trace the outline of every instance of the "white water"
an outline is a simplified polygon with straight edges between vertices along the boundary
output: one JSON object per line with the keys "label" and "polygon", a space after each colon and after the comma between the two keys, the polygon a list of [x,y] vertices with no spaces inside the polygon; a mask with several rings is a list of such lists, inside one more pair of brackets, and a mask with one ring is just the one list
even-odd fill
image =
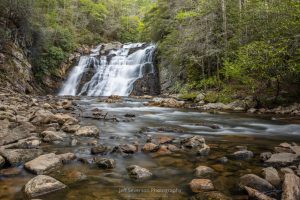
{"label": "white water", "polygon": [[[71,96],[79,95],[96,96],[108,96],[112,95],[129,96],[132,91],[134,82],[138,79],[143,77],[145,71],[152,73],[154,72],[153,61],[152,61],[155,45],[148,45],[145,47],[140,49],[129,55],[130,50],[134,48],[142,47],[143,43],[135,43],[133,44],[126,44],[120,49],[111,51],[108,56],[99,56],[100,46],[93,50],[89,56],[83,56],[81,57],[78,65],[71,72],[67,80],[64,84],[59,94],[59,95],[64,96],[70,95]],[[92,78],[85,83],[82,88],[79,87],[84,74],[92,67],[94,67],[95,73]],[[107,57],[114,55],[109,63]]]}

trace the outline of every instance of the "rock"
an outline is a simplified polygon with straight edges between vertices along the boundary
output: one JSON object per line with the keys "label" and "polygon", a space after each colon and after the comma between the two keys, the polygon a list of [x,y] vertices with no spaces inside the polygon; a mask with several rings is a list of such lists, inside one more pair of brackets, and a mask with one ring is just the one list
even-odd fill
{"label": "rock", "polygon": [[222,163],[223,163],[223,164],[228,162],[228,158],[227,157],[223,157],[218,159],[217,158],[217,162]]}
{"label": "rock", "polygon": [[136,165],[132,165],[127,168],[128,173],[130,177],[130,178],[140,180],[147,179],[151,177],[152,175],[152,174],[148,169],[144,168],[141,167]]}
{"label": "rock", "polygon": [[271,191],[275,189],[267,180],[261,178],[256,175],[252,174],[248,174],[246,175],[245,175],[240,178],[240,182],[239,184],[241,188],[244,188],[246,186],[257,190],[261,192],[267,192]]}
{"label": "rock", "polygon": [[62,165],[61,157],[53,153],[48,154],[42,155],[37,158],[26,163],[25,163],[24,167],[28,170],[34,173],[39,175],[42,174],[46,174],[51,172],[55,170],[60,168]]}
{"label": "rock", "polygon": [[254,114],[255,113],[257,112],[257,109],[253,108],[251,108],[246,112]]}
{"label": "rock", "polygon": [[278,147],[274,147],[275,154],[276,153],[293,153],[293,152],[290,148]]}
{"label": "rock", "polygon": [[284,174],[285,174],[289,173],[294,174],[294,172],[291,168],[285,167],[287,168],[281,168],[280,171]]}
{"label": "rock", "polygon": [[166,145],[162,145],[162,147],[161,145],[157,152],[158,155],[168,155],[172,153],[168,148]]}
{"label": "rock", "polygon": [[153,143],[146,143],[142,149],[142,151],[147,152],[154,152],[158,151],[159,147],[159,146]]}
{"label": "rock", "polygon": [[287,173],[284,177],[283,187],[282,185],[283,191],[282,196],[282,200],[299,200],[300,198],[300,178],[294,174]]}
{"label": "rock", "polygon": [[138,150],[136,146],[130,144],[126,144],[124,145],[120,145],[119,147],[122,152],[128,154],[132,154],[136,152]]}
{"label": "rock", "polygon": [[205,99],[205,95],[203,93],[199,93],[201,94],[198,94],[195,100],[196,103],[204,100]]}
{"label": "rock", "polygon": [[243,151],[247,150],[247,146],[235,146],[236,149],[238,149],[238,151]]}
{"label": "rock", "polygon": [[214,190],[214,186],[211,180],[207,179],[193,179],[189,184],[189,185],[191,189],[194,193],[201,193],[199,192]]}
{"label": "rock", "polygon": [[254,155],[253,152],[246,150],[241,150],[243,151],[238,151],[233,153],[232,155],[235,159],[240,160],[248,160],[252,158],[253,158]]}
{"label": "rock", "polygon": [[271,158],[270,158],[264,163],[277,167],[283,167],[288,166],[294,164],[300,160],[296,154],[288,153],[279,153],[277,154],[272,154]]}
{"label": "rock", "polygon": [[132,118],[136,117],[136,115],[131,113],[128,113],[123,116],[127,117]]}
{"label": "rock", "polygon": [[291,148],[292,147],[289,143],[285,142],[280,144],[279,143],[279,147],[286,148]]}
{"label": "rock", "polygon": [[275,199],[270,197],[252,188],[245,186],[245,188],[248,193],[249,197],[257,200],[277,200]]}
{"label": "rock", "polygon": [[95,156],[94,161],[100,169],[101,168],[106,169],[110,169],[115,168],[116,163],[115,160],[111,159],[103,158],[96,157]]}
{"label": "rock", "polygon": [[206,176],[212,175],[215,171],[211,168],[206,166],[198,166],[195,170],[195,174],[198,178],[202,178]]}
{"label": "rock", "polygon": [[206,104],[202,106],[199,107],[203,110],[227,110],[232,109],[231,107],[222,103],[210,103]]}
{"label": "rock", "polygon": [[34,115],[31,121],[32,123],[37,124],[49,124],[49,123],[54,121],[55,117],[53,113],[47,110],[41,109],[42,110],[38,110]]}
{"label": "rock", "polygon": [[205,139],[201,136],[192,136],[194,137],[187,138],[182,140],[181,143],[184,147],[191,148],[200,147],[198,148],[203,148],[205,143]]}
{"label": "rock", "polygon": [[15,127],[17,128],[10,129],[10,124],[8,121],[4,120],[2,121],[0,121],[0,123],[5,123],[0,125],[0,146],[9,144],[17,142],[17,141],[22,139],[27,138],[33,135],[30,131],[26,125],[22,125]]}
{"label": "rock", "polygon": [[1,155],[0,158],[0,170],[5,164],[5,160]]}
{"label": "rock", "polygon": [[14,166],[18,166],[42,154],[43,151],[38,149],[2,149],[0,152],[1,155],[7,160],[10,165]]}
{"label": "rock", "polygon": [[199,149],[197,153],[198,155],[203,156],[208,156],[208,155],[210,151],[210,147],[208,145],[204,144],[203,147],[204,148]]}
{"label": "rock", "polygon": [[53,109],[53,107],[48,103],[44,103],[42,107],[43,107],[43,108],[48,110],[49,109]]}
{"label": "rock", "polygon": [[22,170],[18,168],[14,167],[13,168],[9,168],[0,170],[0,176],[6,177],[10,177],[19,175],[20,174]]}
{"label": "rock", "polygon": [[299,157],[300,155],[300,146],[292,146],[291,148],[292,152],[298,155]]}
{"label": "rock", "polygon": [[85,126],[83,127],[82,127],[78,130],[76,131],[75,135],[79,136],[90,137],[95,137],[99,136],[100,130],[95,126]]}
{"label": "rock", "polygon": [[166,136],[163,136],[159,137],[158,143],[161,144],[171,143],[174,139],[173,137]]}
{"label": "rock", "polygon": [[43,175],[39,175],[30,180],[25,186],[25,188],[24,190],[26,194],[29,198],[34,198],[43,195],[63,189],[67,187],[67,186],[55,179],[51,177]]}
{"label": "rock", "polygon": [[270,157],[271,159],[272,153],[270,152],[264,152],[260,154],[260,159],[261,161],[265,161],[269,159]]}
{"label": "rock", "polygon": [[68,163],[76,159],[77,158],[75,154],[73,153],[63,153],[65,154],[61,154],[57,155],[60,159],[63,164]]}
{"label": "rock", "polygon": [[80,125],[69,125],[67,124],[63,126],[62,129],[64,131],[68,133],[74,133],[80,129]]}
{"label": "rock", "polygon": [[45,142],[63,141],[63,137],[66,135],[60,132],[52,131],[45,131],[40,134],[44,137],[43,138],[42,140]]}
{"label": "rock", "polygon": [[70,115],[68,114],[66,114],[58,113],[54,115],[54,119],[53,122],[57,122],[58,124],[62,125],[66,123],[70,125],[73,125],[78,123],[79,121]]}
{"label": "rock", "polygon": [[231,200],[233,199],[220,192],[216,191],[210,191],[208,192],[202,192],[197,194],[190,199],[192,200]]}
{"label": "rock", "polygon": [[91,148],[91,153],[94,154],[103,154],[108,152],[109,150],[109,148],[103,145],[99,145]]}
{"label": "rock", "polygon": [[266,180],[274,186],[276,187],[280,185],[281,181],[278,173],[276,169],[272,167],[267,167],[269,168],[264,168],[263,171],[263,175]]}
{"label": "rock", "polygon": [[170,150],[172,152],[179,152],[180,150],[178,147],[172,144],[168,144],[167,146],[168,150]]}
{"label": "rock", "polygon": [[76,146],[78,144],[78,140],[76,139],[72,139],[71,144],[71,146]]}

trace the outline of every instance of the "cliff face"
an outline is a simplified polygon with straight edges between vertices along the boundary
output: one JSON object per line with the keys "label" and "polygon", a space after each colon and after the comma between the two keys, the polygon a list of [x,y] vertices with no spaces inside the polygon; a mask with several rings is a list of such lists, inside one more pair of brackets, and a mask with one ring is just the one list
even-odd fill
{"label": "cliff face", "polygon": [[14,43],[8,43],[3,49],[0,54],[0,87],[3,89],[20,93],[33,94],[38,94],[42,92],[42,89],[38,87],[32,72],[32,67],[23,49],[19,47]]}

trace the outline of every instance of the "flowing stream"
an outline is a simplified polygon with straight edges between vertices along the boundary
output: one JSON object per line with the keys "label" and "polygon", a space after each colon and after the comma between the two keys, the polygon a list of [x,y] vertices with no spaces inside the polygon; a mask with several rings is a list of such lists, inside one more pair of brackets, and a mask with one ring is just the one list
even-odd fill
{"label": "flowing stream", "polygon": [[[60,91],[59,95],[64,96],[68,95],[73,96],[77,95],[96,96],[108,96],[112,95],[125,96],[129,96],[132,91],[134,82],[138,79],[143,77],[145,72],[154,72],[153,62],[152,62],[155,45],[146,45],[142,43],[132,43],[123,45],[120,49],[112,50],[106,55],[100,55],[101,45],[94,49],[89,56],[81,56],[78,66],[75,66],[71,72],[67,80]],[[91,67],[94,74],[83,83],[82,82],[83,77],[89,72],[91,71]]]}
{"label": "flowing stream", "polygon": [[[195,177],[194,170],[199,165],[209,166],[216,170],[216,174],[210,178],[213,182],[217,190],[231,197],[245,194],[238,189],[239,176],[249,173],[260,174],[263,167],[259,159],[259,153],[267,151],[273,151],[273,147],[285,141],[300,143],[300,128],[299,121],[289,122],[269,116],[261,116],[244,114],[224,113],[209,113],[186,109],[165,108],[153,107],[143,105],[147,100],[127,98],[121,103],[106,103],[98,97],[82,97],[75,101],[82,111],[74,111],[79,113],[82,125],[94,125],[102,129],[99,138],[86,138],[78,137],[78,145],[72,146],[68,140],[55,144],[42,146],[43,152],[54,152],[58,153],[74,152],[78,158],[83,158],[90,160],[96,156],[115,159],[117,167],[108,170],[100,169],[92,165],[82,163],[77,160],[66,165],[50,175],[68,185],[68,189],[48,194],[41,198],[45,200],[60,199],[76,200],[105,199],[187,199],[194,195],[188,187],[188,183]],[[205,137],[207,144],[212,148],[208,156],[204,157],[197,156],[193,153],[185,152],[175,152],[171,154],[162,155],[155,153],[145,153],[140,150],[146,142],[148,135],[151,135],[154,140],[161,136],[170,136],[175,138],[174,145],[184,138],[195,135],[200,135]],[[24,170],[21,175],[15,177],[0,179],[0,193],[13,195],[9,199],[23,199],[22,188],[34,175]],[[125,156],[111,153],[104,155],[91,155],[91,144],[95,141],[111,148],[117,145],[139,143],[139,149],[137,153]],[[237,161],[231,160],[223,165],[216,160],[224,156],[229,156],[236,151],[236,145],[243,145],[255,153],[255,157],[248,161]],[[126,168],[131,165],[138,165],[149,169],[155,176],[149,180],[140,182],[131,180],[128,176]],[[97,109],[119,119],[119,122],[101,120],[83,117]],[[135,118],[131,119],[124,116],[128,113],[135,114]],[[214,125],[219,127],[215,128],[206,125]]]}

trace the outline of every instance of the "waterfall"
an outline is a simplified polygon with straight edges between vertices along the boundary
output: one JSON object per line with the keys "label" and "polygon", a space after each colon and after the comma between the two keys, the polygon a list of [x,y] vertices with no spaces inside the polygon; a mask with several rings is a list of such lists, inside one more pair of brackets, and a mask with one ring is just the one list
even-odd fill
{"label": "waterfall", "polygon": [[130,43],[122,45],[120,48],[114,48],[105,53],[103,51],[103,45],[100,45],[96,48],[92,50],[90,55],[81,57],[77,67],[76,65],[70,73],[59,94],[59,95],[64,96],[70,95],[71,96],[81,95],[94,96],[108,96],[112,95],[129,96],[133,89],[134,82],[143,77],[145,73],[154,73],[153,56],[155,49],[155,45],[151,44],[147,45],[143,43]]}

